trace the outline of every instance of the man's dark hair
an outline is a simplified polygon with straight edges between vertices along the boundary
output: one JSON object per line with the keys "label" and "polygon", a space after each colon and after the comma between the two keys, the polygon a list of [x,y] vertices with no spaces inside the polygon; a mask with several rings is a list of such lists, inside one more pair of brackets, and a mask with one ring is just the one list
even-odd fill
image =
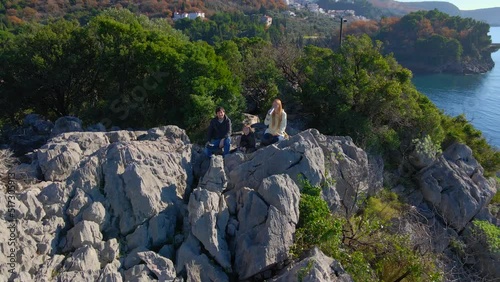
{"label": "man's dark hair", "polygon": [[219,106],[218,106],[215,111],[216,114],[221,111],[224,111],[225,113],[225,109],[223,107]]}

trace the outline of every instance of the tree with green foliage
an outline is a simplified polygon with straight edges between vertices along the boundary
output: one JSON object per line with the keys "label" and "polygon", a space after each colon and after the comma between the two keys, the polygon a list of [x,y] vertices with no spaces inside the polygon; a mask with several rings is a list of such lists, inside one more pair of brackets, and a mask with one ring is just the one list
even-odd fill
{"label": "tree with green foliage", "polygon": [[366,148],[384,152],[399,151],[404,151],[406,147],[410,146],[413,139],[424,135],[429,135],[438,142],[442,140],[444,135],[440,126],[440,114],[437,108],[423,95],[419,93],[411,83],[411,72],[401,66],[390,56],[382,56],[380,52],[381,47],[380,43],[374,43],[366,36],[358,38],[348,36],[340,51],[336,53],[329,49],[313,47],[307,47],[303,58],[297,63],[301,74],[300,91],[297,95],[310,119],[308,126],[317,128],[325,134],[346,135],[351,136],[356,143]]}
{"label": "tree with green foliage", "polygon": [[490,52],[491,39],[489,35],[489,25],[469,18],[463,18],[456,16],[450,16],[437,10],[413,12],[404,16],[399,20],[392,21],[390,25],[382,27],[375,38],[384,42],[384,53],[394,53],[395,58],[402,64],[414,70],[430,70],[434,68],[439,71],[447,70],[456,71],[456,66],[471,61],[476,61],[489,63],[491,59]]}
{"label": "tree with green foliage", "polygon": [[247,111],[254,114],[260,112],[271,103],[274,98],[278,95],[280,86],[284,84],[282,72],[277,67],[274,57],[274,48],[270,42],[255,37],[253,38],[236,38],[231,41],[226,41],[217,45],[216,50],[228,63],[232,73],[240,79],[243,93],[242,93],[247,102]]}
{"label": "tree with green foliage", "polygon": [[34,111],[52,117],[82,113],[82,104],[88,101],[94,101],[99,98],[99,93],[95,91],[99,86],[99,73],[96,59],[98,55],[94,44],[77,22],[58,20],[45,26],[35,24],[27,27],[23,32],[4,43],[0,55],[1,64],[0,75],[4,81],[1,85],[2,91],[2,108],[5,109],[3,118],[9,118],[16,117],[19,112]]}
{"label": "tree with green foliage", "polygon": [[87,123],[101,122],[108,126],[144,128],[167,124],[174,124],[186,129],[192,134],[203,133],[216,105],[224,106],[228,114],[240,113],[244,106],[244,99],[241,93],[238,79],[232,75],[226,63],[209,44],[201,42],[191,42],[179,32],[174,30],[163,20],[150,20],[144,16],[136,16],[126,10],[107,10],[96,17],[83,27],[76,22],[61,20],[46,26],[33,26],[25,29],[6,44],[0,53],[2,65],[0,76],[5,82],[1,84],[2,92],[2,108],[10,112],[4,112],[4,119],[8,113],[20,117],[29,110],[53,118],[65,115],[77,115]]}
{"label": "tree with green foliage", "polygon": [[174,25],[175,28],[182,31],[193,41],[202,40],[207,42],[212,45],[227,40],[231,40],[237,38],[242,38],[246,37],[251,38],[257,38],[268,39],[268,34],[266,33],[264,24],[260,22],[260,18],[258,14],[253,14],[247,15],[240,12],[229,13],[221,12],[215,14],[208,19],[202,19],[198,18],[194,20],[186,19],[177,20]]}

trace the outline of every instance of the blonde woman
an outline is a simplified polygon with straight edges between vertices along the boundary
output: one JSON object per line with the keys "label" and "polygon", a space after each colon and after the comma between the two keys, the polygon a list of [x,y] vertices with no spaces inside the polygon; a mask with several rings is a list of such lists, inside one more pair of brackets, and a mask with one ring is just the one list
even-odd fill
{"label": "blonde woman", "polygon": [[261,146],[266,146],[275,143],[284,139],[285,137],[285,131],[287,124],[287,114],[283,109],[281,100],[275,99],[272,104],[272,108],[268,112],[265,119],[264,124],[268,126],[261,141]]}

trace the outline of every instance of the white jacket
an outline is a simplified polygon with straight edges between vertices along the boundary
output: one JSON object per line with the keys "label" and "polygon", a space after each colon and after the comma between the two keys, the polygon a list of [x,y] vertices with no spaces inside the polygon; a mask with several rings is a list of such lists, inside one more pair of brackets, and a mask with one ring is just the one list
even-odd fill
{"label": "white jacket", "polygon": [[269,133],[276,136],[277,135],[284,137],[285,135],[285,131],[287,124],[287,116],[286,112],[282,109],[282,118],[281,123],[276,126],[272,129],[272,119],[276,117],[271,114],[267,114],[265,119],[264,124],[268,126],[268,127],[265,132],[265,133]]}

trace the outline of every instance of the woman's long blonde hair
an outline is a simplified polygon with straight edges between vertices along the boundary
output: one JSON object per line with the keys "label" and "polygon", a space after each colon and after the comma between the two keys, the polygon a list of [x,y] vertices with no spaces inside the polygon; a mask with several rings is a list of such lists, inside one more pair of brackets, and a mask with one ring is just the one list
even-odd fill
{"label": "woman's long blonde hair", "polygon": [[[281,124],[282,118],[282,111],[283,113],[282,103],[280,99],[276,99],[272,102],[276,102],[278,106],[278,109],[273,112],[272,115],[272,122],[271,124],[272,128],[276,128]],[[277,121],[277,125],[276,123]]]}

